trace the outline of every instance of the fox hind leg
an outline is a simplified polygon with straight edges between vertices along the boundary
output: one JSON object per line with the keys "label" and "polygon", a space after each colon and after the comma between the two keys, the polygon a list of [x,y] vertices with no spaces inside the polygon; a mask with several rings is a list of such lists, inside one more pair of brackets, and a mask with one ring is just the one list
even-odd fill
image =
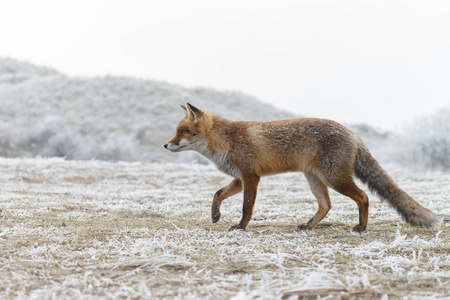
{"label": "fox hind leg", "polygon": [[310,174],[304,174],[307,180],[311,190],[313,194],[316,198],[318,203],[318,210],[314,216],[305,224],[298,225],[298,230],[305,230],[307,229],[312,230],[327,214],[331,208],[331,204],[329,196],[328,191],[327,185],[320,180],[317,176]]}
{"label": "fox hind leg", "polygon": [[359,224],[353,227],[353,230],[357,232],[361,232],[365,231],[368,223],[368,211],[369,203],[368,198],[365,192],[358,188],[353,180],[352,176],[343,176],[336,182],[331,182],[331,187],[338,192],[348,197],[349,197],[357,203],[359,210]]}

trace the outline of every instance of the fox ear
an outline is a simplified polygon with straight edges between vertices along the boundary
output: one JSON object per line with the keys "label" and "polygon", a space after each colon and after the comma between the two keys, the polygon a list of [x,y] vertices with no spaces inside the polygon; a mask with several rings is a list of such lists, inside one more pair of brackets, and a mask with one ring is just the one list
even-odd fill
{"label": "fox ear", "polygon": [[195,122],[198,122],[199,120],[203,115],[204,114],[203,111],[202,111],[189,103],[186,103],[188,114],[187,118],[188,117],[191,120]]}
{"label": "fox ear", "polygon": [[185,106],[181,105],[180,106],[185,116],[185,118],[188,118],[188,110]]}

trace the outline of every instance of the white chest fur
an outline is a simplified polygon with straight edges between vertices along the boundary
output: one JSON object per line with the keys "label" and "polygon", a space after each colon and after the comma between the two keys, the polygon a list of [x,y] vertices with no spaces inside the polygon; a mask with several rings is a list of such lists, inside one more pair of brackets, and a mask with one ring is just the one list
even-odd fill
{"label": "white chest fur", "polygon": [[229,161],[227,152],[215,152],[210,150],[206,142],[204,142],[199,144],[197,151],[204,156],[213,162],[219,170],[233,177],[237,178],[241,178],[241,173],[235,165]]}

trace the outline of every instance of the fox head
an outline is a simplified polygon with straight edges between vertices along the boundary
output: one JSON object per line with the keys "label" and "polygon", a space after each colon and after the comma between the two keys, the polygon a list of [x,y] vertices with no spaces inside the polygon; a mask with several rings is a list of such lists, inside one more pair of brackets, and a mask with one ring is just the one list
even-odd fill
{"label": "fox head", "polygon": [[175,135],[163,146],[167,149],[173,152],[176,152],[188,150],[194,150],[198,151],[201,145],[204,145],[205,138],[205,124],[207,117],[208,113],[204,112],[190,104],[186,102],[186,106],[180,105],[185,117],[179,124],[176,130]]}

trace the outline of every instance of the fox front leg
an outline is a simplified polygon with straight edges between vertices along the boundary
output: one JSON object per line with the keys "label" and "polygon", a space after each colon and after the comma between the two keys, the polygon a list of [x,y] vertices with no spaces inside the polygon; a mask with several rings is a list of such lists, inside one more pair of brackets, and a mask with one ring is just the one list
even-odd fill
{"label": "fox front leg", "polygon": [[241,220],[239,224],[233,226],[229,229],[230,231],[235,230],[245,230],[248,224],[251,219],[253,212],[253,207],[255,202],[257,191],[258,184],[260,179],[260,177],[256,175],[251,175],[243,178],[244,192],[243,211],[243,215]]}
{"label": "fox front leg", "polygon": [[243,187],[242,186],[242,181],[239,179],[233,179],[229,184],[223,187],[216,192],[213,199],[211,212],[212,222],[215,223],[219,221],[221,215],[220,214],[220,208],[222,201],[229,197],[234,195],[242,191]]}

